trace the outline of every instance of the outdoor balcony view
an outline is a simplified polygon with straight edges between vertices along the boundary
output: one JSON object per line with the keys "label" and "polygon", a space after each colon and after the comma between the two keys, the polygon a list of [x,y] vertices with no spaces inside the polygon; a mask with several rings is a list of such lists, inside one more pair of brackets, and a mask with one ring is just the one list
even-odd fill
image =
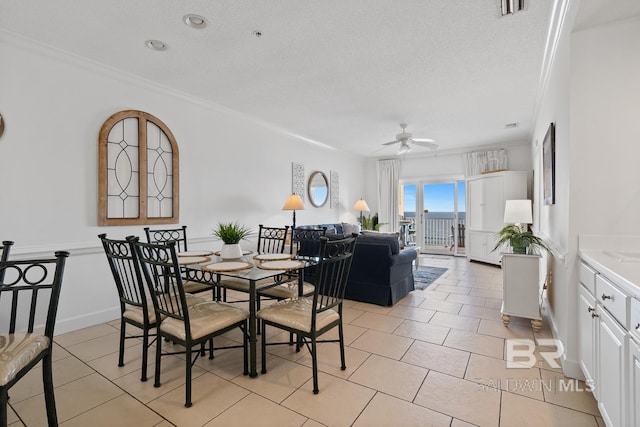
{"label": "outdoor balcony view", "polygon": [[401,185],[400,198],[400,211],[403,215],[400,222],[401,226],[401,238],[406,246],[419,246],[422,253],[457,255],[455,254],[464,254],[465,244],[465,222],[466,218],[465,189],[464,181],[444,183],[425,183],[417,184],[409,183]]}

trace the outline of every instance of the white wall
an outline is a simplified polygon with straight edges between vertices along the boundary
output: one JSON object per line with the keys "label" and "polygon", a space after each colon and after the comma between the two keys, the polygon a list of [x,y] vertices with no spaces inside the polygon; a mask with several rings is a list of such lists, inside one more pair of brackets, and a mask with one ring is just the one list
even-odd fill
{"label": "white wall", "polygon": [[[538,116],[533,131],[532,156],[534,163],[534,231],[542,237],[553,250],[547,261],[552,280],[547,282],[548,288],[546,295],[555,338],[561,339],[567,350],[565,354],[571,362],[575,358],[572,354],[577,343],[577,334],[570,333],[572,320],[576,315],[576,288],[572,286],[573,262],[576,252],[576,240],[570,238],[571,234],[569,217],[571,201],[570,176],[572,163],[570,159],[570,139],[569,98],[571,25],[577,11],[575,7],[567,12],[567,19],[556,48],[556,52],[543,95]],[[546,205],[542,204],[543,196],[542,144],[551,122],[555,124],[556,165],[555,170],[555,205]],[[575,370],[575,366],[563,359],[563,367],[568,371]]]}
{"label": "white wall", "polygon": [[56,51],[51,50],[0,31],[0,88],[1,110],[6,126],[0,142],[0,180],[2,187],[0,218],[0,239],[16,241],[12,254],[21,257],[50,254],[55,250],[71,249],[62,292],[56,334],[118,317],[116,293],[97,236],[103,232],[116,239],[130,234],[143,235],[142,226],[120,227],[97,227],[97,136],[102,123],[113,113],[127,109],[143,110],[161,119],[174,132],[180,151],[180,223],[188,225],[188,235],[198,246],[218,249],[221,243],[210,239],[211,228],[219,221],[236,220],[256,228],[258,224],[277,226],[291,223],[291,212],[281,211],[282,204],[291,191],[291,162],[303,163],[307,177],[314,170],[339,172],[341,206],[316,208],[307,203],[305,210],[297,212],[297,224],[357,220],[351,207],[364,191],[365,161],[358,157],[308,144],[228,110],[165,89],[144,81]]}
{"label": "white wall", "polygon": [[[637,80],[640,73],[640,52],[637,48],[637,42],[640,38],[640,20],[633,19],[565,35],[559,45],[554,66],[535,127],[533,141],[541,144],[550,122],[556,122],[556,205],[537,207],[539,233],[550,241],[554,248],[554,256],[551,262],[553,281],[547,294],[556,336],[564,342],[566,352],[563,367],[567,375],[581,376],[577,361],[577,347],[578,235],[583,234],[640,235],[640,224],[637,214],[640,210],[640,170],[637,165],[640,154],[640,85]],[[539,181],[542,177],[540,153],[540,145],[534,147],[537,200],[541,200]],[[569,14],[571,19],[576,10],[570,10]]]}

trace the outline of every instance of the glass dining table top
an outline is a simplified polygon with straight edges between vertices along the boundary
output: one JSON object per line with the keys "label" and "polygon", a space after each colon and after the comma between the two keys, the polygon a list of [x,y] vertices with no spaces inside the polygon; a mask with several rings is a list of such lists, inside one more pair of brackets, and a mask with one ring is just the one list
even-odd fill
{"label": "glass dining table top", "polygon": [[[186,270],[196,271],[200,271],[207,274],[216,275],[218,274],[222,276],[245,279],[245,280],[258,282],[271,277],[282,275],[290,271],[298,270],[299,268],[288,270],[284,269],[280,270],[264,269],[257,266],[263,261],[254,259],[256,252],[233,260],[223,259],[218,256],[212,256],[210,261],[185,266]],[[243,262],[253,265],[247,268],[229,271],[217,271],[207,270],[205,266],[216,264],[224,262]],[[293,257],[292,260],[297,261],[303,261],[301,268],[307,267],[317,263],[317,258],[309,257]]]}

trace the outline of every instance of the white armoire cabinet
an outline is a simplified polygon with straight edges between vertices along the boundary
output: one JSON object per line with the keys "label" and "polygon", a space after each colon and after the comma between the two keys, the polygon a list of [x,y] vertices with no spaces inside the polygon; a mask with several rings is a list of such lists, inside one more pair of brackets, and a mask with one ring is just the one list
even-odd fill
{"label": "white armoire cabinet", "polygon": [[501,261],[501,250],[493,251],[496,241],[496,235],[505,225],[503,220],[504,216],[505,201],[513,199],[527,199],[527,180],[528,172],[522,171],[501,171],[470,177],[466,181],[467,207],[466,218],[466,255],[469,260],[475,260],[499,265]]}

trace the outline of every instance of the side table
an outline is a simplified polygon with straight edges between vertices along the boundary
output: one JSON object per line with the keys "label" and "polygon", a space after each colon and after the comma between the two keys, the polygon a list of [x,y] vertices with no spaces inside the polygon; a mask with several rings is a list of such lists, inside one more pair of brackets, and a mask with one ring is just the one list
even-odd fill
{"label": "side table", "polygon": [[540,298],[541,292],[540,279],[540,261],[542,257],[539,255],[527,255],[504,253],[502,257],[503,285],[503,301],[501,310],[503,323],[506,326],[510,323],[511,315],[531,319],[531,323],[534,331],[539,331],[542,326],[542,319],[540,311]]}

